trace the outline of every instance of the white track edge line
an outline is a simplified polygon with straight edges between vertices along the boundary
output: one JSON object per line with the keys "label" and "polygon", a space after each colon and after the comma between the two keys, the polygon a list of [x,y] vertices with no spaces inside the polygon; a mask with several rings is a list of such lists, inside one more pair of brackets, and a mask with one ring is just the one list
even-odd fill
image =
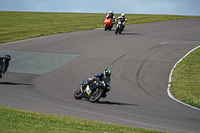
{"label": "white track edge line", "polygon": [[[148,129],[155,129],[155,127],[164,129],[164,130],[168,131],[172,130],[174,131],[178,131],[184,133],[182,132],[188,133],[188,131],[185,131],[173,128],[161,126],[147,123],[135,121],[134,120],[130,120],[116,117],[109,115],[99,113],[88,111],[75,108],[62,105],[60,105],[52,103],[45,102],[43,103],[49,104],[51,105],[60,107],[76,111],[90,114],[95,115],[97,115],[109,118],[123,121],[131,123],[133,123],[145,126],[150,126],[150,128],[146,127]],[[144,127],[139,127],[142,128],[146,128]],[[106,122],[105,120],[104,122]],[[192,133],[191,131],[190,133]]]}
{"label": "white track edge line", "polygon": [[200,108],[195,107],[185,103],[175,98],[172,94],[170,90],[171,84],[170,85],[171,81],[171,78],[174,70],[179,62],[180,62],[187,56],[192,52],[197,49],[200,48],[200,45],[190,51],[177,62],[172,69],[169,76],[169,79],[167,92],[169,97],[177,102],[178,102],[182,104],[192,108],[200,111]]}

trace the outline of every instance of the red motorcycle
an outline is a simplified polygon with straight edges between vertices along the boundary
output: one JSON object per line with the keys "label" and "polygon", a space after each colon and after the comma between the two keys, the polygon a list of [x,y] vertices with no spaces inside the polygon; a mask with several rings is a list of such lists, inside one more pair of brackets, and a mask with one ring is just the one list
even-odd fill
{"label": "red motorcycle", "polygon": [[110,17],[108,20],[107,16],[104,20],[104,24],[105,30],[106,32],[109,28],[110,31],[112,28],[112,19]]}

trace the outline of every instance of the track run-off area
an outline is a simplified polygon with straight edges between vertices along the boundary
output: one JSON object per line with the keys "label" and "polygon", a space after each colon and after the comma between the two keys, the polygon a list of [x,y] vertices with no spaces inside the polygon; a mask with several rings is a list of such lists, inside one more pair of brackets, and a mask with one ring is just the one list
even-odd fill
{"label": "track run-off area", "polygon": [[[169,97],[167,92],[170,73],[176,63],[185,55],[190,51],[200,45],[200,18],[188,19],[166,21],[142,24],[127,25],[121,35],[114,35],[115,26],[111,32],[102,29],[74,32],[32,39],[4,44],[0,44],[0,57],[10,53],[12,57],[8,71],[0,81],[0,105],[12,107],[24,110],[28,110],[45,113],[76,117],[136,127],[140,127],[174,132],[189,133],[191,132],[196,133],[200,133],[200,111],[175,101]],[[80,81],[98,73],[103,72],[105,68],[109,68],[112,72],[111,79],[111,89],[106,98],[102,98],[96,103],[91,103],[86,100],[75,100],[73,95],[75,91],[79,86]]]}

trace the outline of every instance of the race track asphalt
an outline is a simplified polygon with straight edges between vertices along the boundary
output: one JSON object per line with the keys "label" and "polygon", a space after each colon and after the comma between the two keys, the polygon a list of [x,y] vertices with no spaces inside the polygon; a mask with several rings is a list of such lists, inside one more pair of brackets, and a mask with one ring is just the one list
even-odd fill
{"label": "race track asphalt", "polygon": [[[200,45],[200,18],[191,19],[177,20],[149,23],[143,24],[127,25],[121,36],[114,34],[115,26],[111,32],[102,29],[82,31],[56,35],[4,44],[0,44],[0,56],[4,56],[5,52],[13,56],[8,71],[0,81],[0,105],[12,107],[20,109],[65,116],[70,116],[119,124],[136,127],[141,127],[176,132],[189,132],[200,133],[200,111],[181,104],[171,99],[167,94],[167,90],[170,72],[176,62],[192,49]],[[112,72],[111,90],[105,99],[101,98],[99,102],[95,103],[91,103],[86,100],[75,100],[73,94],[78,87],[81,80],[103,71],[108,67]],[[37,74],[37,70],[41,70]]]}

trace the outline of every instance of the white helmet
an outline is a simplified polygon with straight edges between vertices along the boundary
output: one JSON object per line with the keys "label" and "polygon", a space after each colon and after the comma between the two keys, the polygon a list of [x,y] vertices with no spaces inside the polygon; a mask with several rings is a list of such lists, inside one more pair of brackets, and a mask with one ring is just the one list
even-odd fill
{"label": "white helmet", "polygon": [[109,14],[113,14],[113,11],[111,10],[110,9]]}
{"label": "white helmet", "polygon": [[123,13],[120,14],[122,15],[120,16],[125,17],[125,14]]}

